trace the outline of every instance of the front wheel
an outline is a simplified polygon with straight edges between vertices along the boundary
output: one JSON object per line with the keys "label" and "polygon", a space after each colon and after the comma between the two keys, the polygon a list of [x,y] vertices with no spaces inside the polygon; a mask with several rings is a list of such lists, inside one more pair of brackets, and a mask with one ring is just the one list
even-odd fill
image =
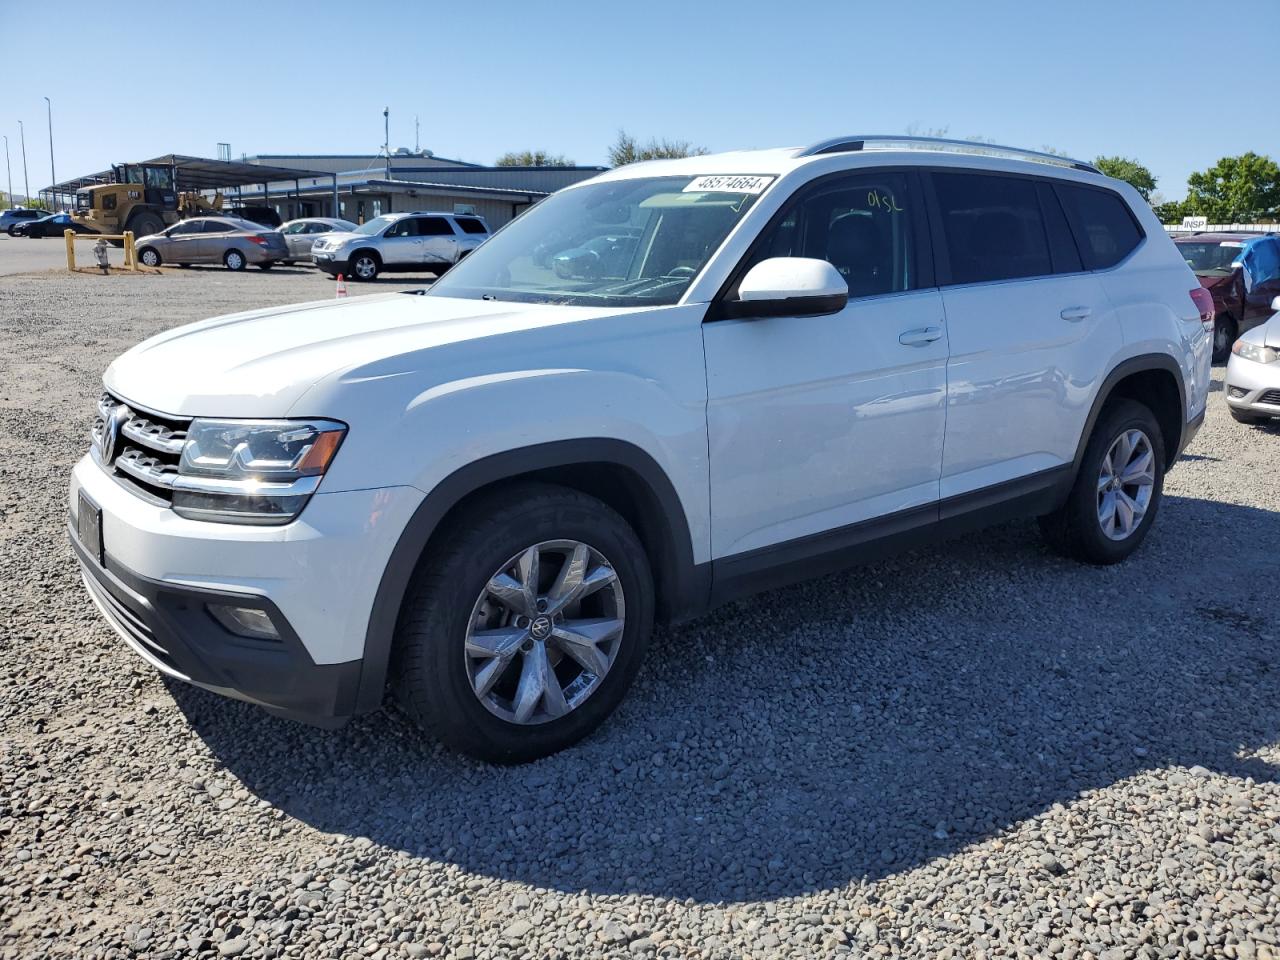
{"label": "front wheel", "polygon": [[371,253],[363,252],[357,254],[350,260],[350,276],[354,279],[367,282],[375,280],[380,270],[380,263],[377,257]]}
{"label": "front wheel", "polygon": [[1155,519],[1162,496],[1166,454],[1158,423],[1150,409],[1136,400],[1122,399],[1109,406],[1100,418],[1087,445],[1073,488],[1061,509],[1040,518],[1040,528],[1048,544],[1059,553],[1083,562],[1102,565],[1121,562],[1140,546]]}
{"label": "front wheel", "polygon": [[654,601],[651,571],[641,543],[629,524],[605,503],[568,488],[531,483],[509,486],[479,500],[449,524],[412,585],[398,624],[392,682],[397,702],[421,727],[451,747],[490,762],[520,763],[548,755],[581,739],[603,722],[623,698],[640,666],[652,626]]}
{"label": "front wheel", "polygon": [[229,270],[235,272],[242,271],[246,265],[246,258],[240,251],[232,249],[226,252],[223,259],[225,267]]}
{"label": "front wheel", "polygon": [[142,265],[153,268],[158,267],[162,264],[162,259],[158,251],[150,247],[145,247],[136,253],[138,260]]}

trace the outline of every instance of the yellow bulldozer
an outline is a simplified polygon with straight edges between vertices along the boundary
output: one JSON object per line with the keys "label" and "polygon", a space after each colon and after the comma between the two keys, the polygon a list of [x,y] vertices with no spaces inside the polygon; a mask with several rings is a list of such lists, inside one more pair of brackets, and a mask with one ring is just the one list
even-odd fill
{"label": "yellow bulldozer", "polygon": [[118,235],[131,230],[136,238],[156,233],[186,217],[218,213],[222,208],[222,196],[216,193],[212,200],[196,192],[178,192],[175,185],[176,173],[174,166],[163,164],[119,164],[112,167],[112,182],[81,188],[76,192],[76,209],[72,217],[94,233]]}

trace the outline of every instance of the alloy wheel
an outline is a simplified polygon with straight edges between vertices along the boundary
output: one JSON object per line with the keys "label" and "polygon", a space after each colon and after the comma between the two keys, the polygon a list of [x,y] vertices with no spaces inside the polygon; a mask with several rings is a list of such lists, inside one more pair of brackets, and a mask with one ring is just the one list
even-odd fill
{"label": "alloy wheel", "polygon": [[371,257],[360,257],[353,266],[357,277],[363,280],[368,280],[373,278],[376,274],[376,265]]}
{"label": "alloy wheel", "polygon": [[473,692],[489,711],[507,722],[524,725],[550,722],[583,705],[597,690],[616,659],[621,646],[625,622],[625,604],[621,582],[611,563],[597,550],[576,540],[557,540],[538,543],[510,558],[488,579],[473,608],[465,640],[465,667]]}
{"label": "alloy wheel", "polygon": [[1126,429],[1116,437],[1102,462],[1097,484],[1097,517],[1104,534],[1111,540],[1119,541],[1127,539],[1141,524],[1150,504],[1155,484],[1155,462],[1153,448],[1147,435],[1141,429]]}

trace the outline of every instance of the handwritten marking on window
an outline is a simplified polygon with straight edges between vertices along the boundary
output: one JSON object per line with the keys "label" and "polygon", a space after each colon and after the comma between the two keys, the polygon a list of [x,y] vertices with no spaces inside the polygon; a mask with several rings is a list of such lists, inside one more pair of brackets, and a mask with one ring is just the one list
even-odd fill
{"label": "handwritten marking on window", "polygon": [[890,194],[883,194],[877,189],[873,189],[867,193],[867,204],[869,208],[883,210],[887,212],[897,213],[903,212],[903,208],[897,204],[896,199]]}

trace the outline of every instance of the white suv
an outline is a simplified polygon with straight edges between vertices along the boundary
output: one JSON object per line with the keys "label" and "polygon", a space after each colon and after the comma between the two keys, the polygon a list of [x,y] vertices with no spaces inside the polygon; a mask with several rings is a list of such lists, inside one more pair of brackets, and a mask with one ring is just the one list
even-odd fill
{"label": "white suv", "polygon": [[242,313],[171,330],[130,349],[107,369],[90,451],[71,476],[70,531],[91,597],[133,650],[163,672],[310,722],[334,724],[382,705],[385,688],[429,732],[462,751],[503,762],[536,758],[581,738],[614,710],[638,670],[653,624],[697,616],[722,601],[1005,518],[1036,515],[1052,547],[1088,563],[1116,563],[1139,546],[1157,515],[1164,476],[1202,422],[1210,380],[1212,304],[1139,193],[1084,164],[997,147],[853,137],[793,148],[628,165],[556,193],[510,224],[430,289]]}
{"label": "white suv", "polygon": [[373,281],[381,272],[434,272],[438,277],[469,254],[490,236],[485,220],[475,216],[432,212],[408,212],[378,216],[349,232],[331,232],[317,239],[311,248],[311,258],[318,267],[334,276],[341,273],[357,281]]}

